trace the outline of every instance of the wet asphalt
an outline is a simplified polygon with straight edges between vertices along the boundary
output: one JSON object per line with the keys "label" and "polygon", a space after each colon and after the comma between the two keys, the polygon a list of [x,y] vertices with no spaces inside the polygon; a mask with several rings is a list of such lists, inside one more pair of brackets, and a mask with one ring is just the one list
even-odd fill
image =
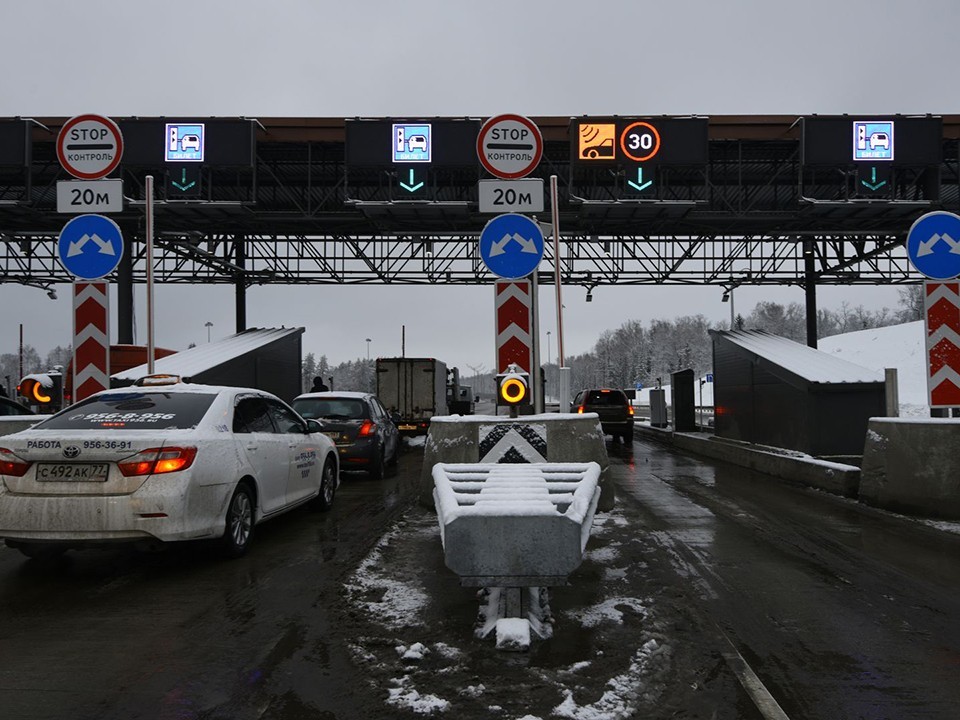
{"label": "wet asphalt", "polygon": [[[630,448],[607,441],[619,499],[615,511],[598,515],[586,558],[567,586],[549,590],[554,636],[534,641],[528,653],[504,653],[474,634],[479,598],[444,567],[435,516],[415,503],[423,451],[408,448],[397,468],[381,482],[347,474],[331,513],[300,510],[260,527],[248,556],[227,562],[202,543],[173,547],[151,554],[125,548],[71,552],[56,561],[27,560],[15,551],[0,547],[0,719],[21,719],[364,718],[445,717],[468,718],[760,718],[756,695],[765,692],[789,719],[955,718],[960,702],[960,536],[726,465],[679,454],[639,439]],[[755,674],[761,689],[745,690],[737,657]],[[426,652],[402,656],[419,642]]]}

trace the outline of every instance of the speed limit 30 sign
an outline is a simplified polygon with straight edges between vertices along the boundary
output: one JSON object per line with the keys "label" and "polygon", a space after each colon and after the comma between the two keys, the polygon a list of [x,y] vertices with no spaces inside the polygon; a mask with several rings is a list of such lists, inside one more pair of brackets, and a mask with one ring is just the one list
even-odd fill
{"label": "speed limit 30 sign", "polygon": [[543,152],[543,140],[539,128],[529,119],[519,115],[506,114],[493,117],[486,121],[479,132],[477,140],[477,154],[482,165],[491,174],[502,179],[515,179],[524,177],[534,170],[539,163]]}
{"label": "speed limit 30 sign", "polygon": [[655,157],[659,151],[661,142],[660,135],[656,128],[648,122],[638,121],[627,126],[622,132],[620,138],[620,147],[625,157],[636,162],[645,162]]}

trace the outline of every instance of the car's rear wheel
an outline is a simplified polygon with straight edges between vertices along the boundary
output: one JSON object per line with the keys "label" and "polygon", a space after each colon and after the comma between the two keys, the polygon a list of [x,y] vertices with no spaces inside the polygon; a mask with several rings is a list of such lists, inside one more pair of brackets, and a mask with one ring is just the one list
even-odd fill
{"label": "car's rear wheel", "polygon": [[321,482],[318,496],[312,501],[311,506],[316,509],[322,511],[326,511],[330,510],[333,504],[336,491],[336,469],[333,459],[328,458],[324,465],[321,476]]}
{"label": "car's rear wheel", "polygon": [[234,558],[244,555],[247,551],[251,542],[254,528],[254,511],[255,507],[252,490],[246,482],[241,482],[237,487],[230,501],[227,509],[225,530],[221,540],[221,547],[224,554],[228,557]]}
{"label": "car's rear wheel", "polygon": [[634,433],[632,428],[623,434],[623,439],[626,444],[632,444],[633,440]]}
{"label": "car's rear wheel", "polygon": [[383,478],[385,470],[385,459],[384,454],[385,450],[382,445],[377,448],[371,461],[369,472],[369,477],[374,480],[379,480]]}

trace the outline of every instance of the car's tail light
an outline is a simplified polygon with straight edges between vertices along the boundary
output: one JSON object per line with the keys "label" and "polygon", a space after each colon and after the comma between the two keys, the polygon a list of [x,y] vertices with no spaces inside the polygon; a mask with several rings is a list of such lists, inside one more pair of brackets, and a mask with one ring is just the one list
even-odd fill
{"label": "car's tail light", "polygon": [[197,454],[197,447],[167,447],[163,448],[152,448],[144,450],[126,459],[118,464],[121,474],[128,477],[175,472],[185,470],[191,466]]}
{"label": "car's tail light", "polygon": [[585,411],[585,407],[584,405],[580,405],[579,407],[578,405],[577,412],[579,414],[583,414]]}
{"label": "car's tail light", "polygon": [[635,412],[634,408],[632,405],[628,405],[628,413],[630,416],[634,416]]}
{"label": "car's tail light", "polygon": [[5,448],[0,448],[0,475],[5,475],[15,477],[23,477],[32,463],[25,462],[11,451]]}
{"label": "car's tail light", "polygon": [[367,418],[362,424],[359,430],[358,435],[361,437],[368,437],[374,435],[376,431],[376,424]]}

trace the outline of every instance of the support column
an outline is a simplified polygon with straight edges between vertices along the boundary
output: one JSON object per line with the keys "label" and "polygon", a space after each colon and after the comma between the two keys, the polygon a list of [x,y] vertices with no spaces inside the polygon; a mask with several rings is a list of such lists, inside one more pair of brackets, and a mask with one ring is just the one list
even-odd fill
{"label": "support column", "polygon": [[804,270],[805,282],[804,280],[806,307],[806,327],[807,345],[812,348],[817,348],[818,342],[817,323],[816,280],[814,250],[814,241],[803,241]]}
{"label": "support column", "polygon": [[[244,273],[238,273],[235,279],[235,306],[236,332],[239,333],[246,330],[246,284]],[[241,268],[245,268],[245,236],[240,235],[235,239],[235,264]]]}
{"label": "support column", "polygon": [[122,229],[124,236],[124,251],[117,268],[117,343],[122,344],[134,344],[134,300],[133,261],[135,234],[135,225],[125,225]]}

